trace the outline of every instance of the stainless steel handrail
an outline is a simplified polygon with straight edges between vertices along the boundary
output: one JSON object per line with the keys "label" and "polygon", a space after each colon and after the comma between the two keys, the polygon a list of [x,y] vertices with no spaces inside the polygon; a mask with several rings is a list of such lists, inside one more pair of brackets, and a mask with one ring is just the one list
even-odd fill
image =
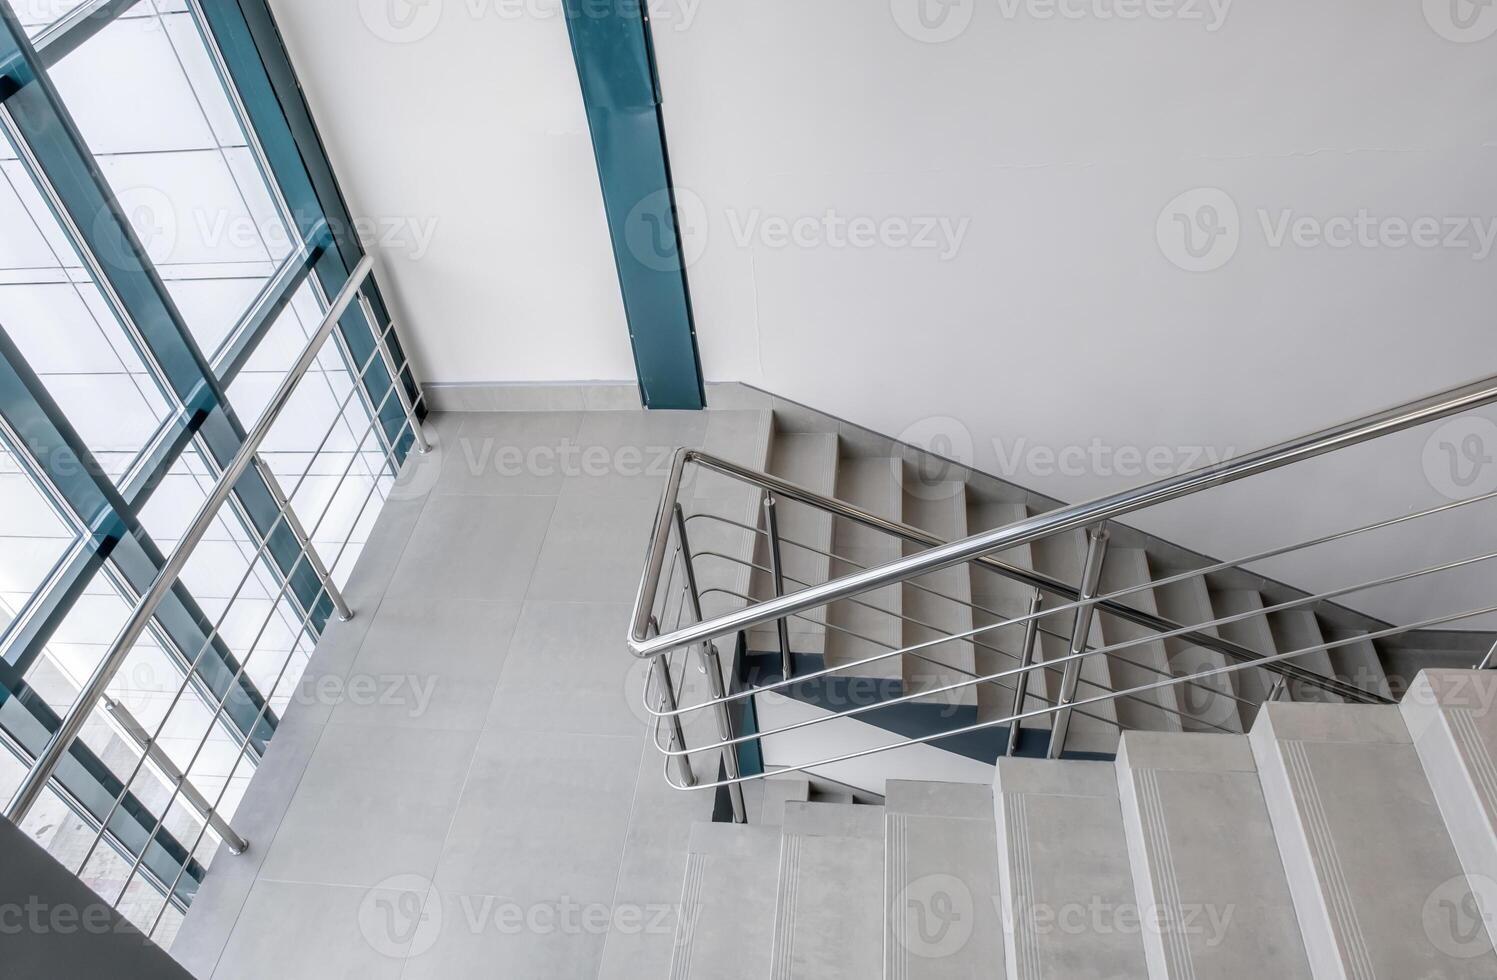
{"label": "stainless steel handrail", "polygon": [[[1068,706],[1053,705],[936,733],[902,737],[896,742],[791,766],[778,767],[775,771],[683,786],[675,783],[666,775],[667,784],[678,790],[719,788],[840,763],[1009,725],[1028,719],[1054,715]],[[1375,640],[1497,613],[1497,605],[1490,605],[1435,617],[1358,636],[1320,643],[1265,657],[1268,662],[1280,663],[1316,652],[1336,649],[1367,640]],[[1078,710],[1084,706],[1111,700],[1120,695],[1135,695],[1179,684],[1178,678],[1135,686],[1124,690],[1076,700],[1068,707]],[[1238,663],[1191,674],[1196,678],[1237,673],[1258,666],[1250,663]],[[689,755],[723,751],[723,743],[712,743],[691,750]],[[755,733],[737,741],[745,741],[772,737],[777,731]],[[1014,674],[1016,670],[988,676],[992,678]],[[822,722],[843,716],[835,715],[817,721]],[[659,748],[657,719],[656,747]],[[670,766],[671,758],[667,755],[666,764]]]}
{"label": "stainless steel handrail", "polygon": [[[715,639],[826,603],[804,599],[845,583],[915,561],[951,545],[918,527],[881,517],[846,502],[698,450],[684,449],[678,451],[662,499],[663,505],[678,496],[686,465],[693,463],[754,486],[931,549],[914,556],[862,571],[782,598],[751,605],[740,611],[670,632],[648,643],[628,642],[632,652],[641,659],[654,656],[671,644],[661,645],[667,639],[680,646],[700,642],[703,632]],[[1082,599],[1079,587],[1029,569],[1012,566],[987,553],[965,561],[1025,585],[1074,600],[1045,610],[1046,617],[1095,605],[1101,612],[1221,653],[1240,662],[1258,662],[1264,654],[1226,639],[1104,597]],[[1271,672],[1323,689],[1353,703],[1394,703],[1381,696],[1293,664],[1277,662],[1263,666]],[[636,599],[636,619],[644,601],[647,584],[660,576],[654,558],[657,544],[663,545],[670,535],[661,539],[657,516],[656,535]],[[907,581],[880,579],[876,584],[850,589],[840,599]],[[1013,528],[1028,526],[1050,514],[1009,525]],[[1040,533],[1004,547],[1008,548],[1045,536]],[[908,574],[914,579],[932,570],[923,568]],[[1497,386],[1490,396],[1497,400]],[[1004,533],[1005,528],[987,534]]]}
{"label": "stainless steel handrail", "polygon": [[[655,637],[648,636],[648,614],[653,605],[670,532],[671,511],[680,489],[688,462],[711,463],[714,470],[752,472],[693,450],[680,450],[673,461],[636,598],[633,621],[626,642],[635,657],[650,658],[677,647],[720,638],[809,609],[1058,534],[1103,523],[1154,506],[1497,402],[1497,377],[1487,379],[1290,440],[1229,461],[1205,467],[1147,485],[1059,509],[949,543],[820,585]],[[822,496],[760,473],[762,488],[793,499]],[[1304,680],[1315,682],[1316,675],[1273,659],[1280,672],[1304,673]],[[1368,694],[1346,684],[1346,693],[1326,685],[1336,693],[1362,701]]]}
{"label": "stainless steel handrail", "polygon": [[[365,256],[353,269],[346,283],[331,303],[328,312],[268,402],[257,424],[249,431],[234,458],[227,465],[148,590],[141,597],[121,631],[90,676],[58,728],[34,762],[6,808],[6,818],[19,825],[46,788],[52,776],[107,691],[109,684],[150,624],[163,600],[169,595],[199,543],[204,539],[238,484],[255,461],[258,451],[341,319],[360,294],[373,269],[373,256]],[[414,418],[407,419],[413,428],[419,424]],[[378,325],[371,322],[371,330],[378,331]]]}

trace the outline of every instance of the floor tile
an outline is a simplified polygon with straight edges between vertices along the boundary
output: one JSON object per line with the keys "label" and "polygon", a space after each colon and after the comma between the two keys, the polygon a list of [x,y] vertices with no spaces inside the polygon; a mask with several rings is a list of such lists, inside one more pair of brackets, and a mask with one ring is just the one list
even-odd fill
{"label": "floor tile", "polygon": [[521,608],[516,601],[438,600],[391,595],[382,606],[358,656],[339,687],[331,691],[336,701],[331,720],[339,723],[475,730],[483,726]]}
{"label": "floor tile", "polygon": [[520,903],[552,902],[565,898],[586,902],[611,901],[633,799],[640,747],[640,738],[549,733],[534,733],[492,729],[483,734],[434,882],[445,896],[496,894]]}
{"label": "floor tile", "polygon": [[329,725],[266,858],[261,876],[270,879],[372,887],[386,878],[405,874],[430,875],[435,867],[461,792],[475,737],[472,733]]}
{"label": "floor tile", "polygon": [[641,701],[646,665],[629,654],[624,642],[633,606],[619,603],[564,603],[531,600],[524,603],[487,719],[490,727],[538,731],[555,731],[639,737],[646,716]]}
{"label": "floor tile", "polygon": [[523,598],[554,507],[554,498],[541,496],[487,497],[438,495],[429,500],[390,585],[391,594],[422,599],[477,599],[498,600]]}

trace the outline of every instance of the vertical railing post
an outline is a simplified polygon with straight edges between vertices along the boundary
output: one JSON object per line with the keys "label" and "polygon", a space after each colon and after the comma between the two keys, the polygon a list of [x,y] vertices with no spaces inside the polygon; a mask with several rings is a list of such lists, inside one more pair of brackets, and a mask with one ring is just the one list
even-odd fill
{"label": "vertical railing post", "polygon": [[256,455],[254,465],[259,472],[286,524],[306,556],[308,563],[320,581],[323,589],[332,601],[340,621],[349,622],[354,614],[334,582],[330,572],[317,552],[310,537],[294,511],[290,502],[270,468],[260,456]]}
{"label": "vertical railing post", "polygon": [[[649,697],[649,685],[652,678],[658,681],[660,695],[657,701],[660,709],[668,716],[670,749],[683,753],[687,749],[680,715],[676,713],[679,709],[669,662],[669,654],[662,654],[653,661],[646,677],[646,697]],[[695,785],[695,778],[691,768],[689,755],[684,754],[672,756],[682,786],[689,787]]]}
{"label": "vertical railing post", "polygon": [[[725,743],[734,739],[731,715],[725,701],[727,691],[719,653],[715,645],[709,641],[704,641],[699,648],[700,665],[708,680],[711,697],[716,704],[714,710],[720,737]],[[683,509],[677,502],[674,507],[674,515],[688,591],[698,623],[703,621],[702,605],[687,533],[687,527]],[[728,790],[735,823],[747,823],[747,818],[737,754],[736,745],[725,745],[722,751],[723,766],[729,780]]]}
{"label": "vertical railing post", "polygon": [[1492,669],[1497,663],[1497,644],[1495,644],[1477,666],[1479,670]]}
{"label": "vertical railing post", "polygon": [[1095,611],[1095,604],[1089,601],[1096,597],[1109,534],[1104,524],[1088,529],[1088,545],[1078,597],[1084,604],[1077,610],[1073,632],[1069,648],[1069,658],[1065,663],[1058,702],[1060,709],[1055,714],[1047,756],[1052,759],[1059,758],[1063,752],[1068,733],[1072,712],[1071,704],[1075,701],[1082,665],[1082,656],[1088,648],[1088,638]]}
{"label": "vertical railing post", "polygon": [[1027,690],[1038,637],[1039,614],[1043,600],[1042,593],[1037,588],[1030,602],[1019,666],[1020,672],[1016,676],[1014,697],[1006,753],[1012,757],[1017,751],[1022,730],[1022,723],[1019,717],[1023,713],[1027,697]]}
{"label": "vertical railing post", "polygon": [[421,428],[414,405],[405,389],[403,380],[384,336],[379,327],[372,305],[364,295],[360,294],[359,303],[370,328],[373,338],[396,392],[398,399],[410,425],[416,450],[423,456],[430,452],[430,447]]}
{"label": "vertical railing post", "polygon": [[[776,599],[785,595],[785,587],[776,499],[772,494],[766,494],[764,505],[765,509],[774,594]],[[776,623],[782,666],[782,678],[788,680],[794,676],[794,666],[788,632],[788,620],[782,616]]]}

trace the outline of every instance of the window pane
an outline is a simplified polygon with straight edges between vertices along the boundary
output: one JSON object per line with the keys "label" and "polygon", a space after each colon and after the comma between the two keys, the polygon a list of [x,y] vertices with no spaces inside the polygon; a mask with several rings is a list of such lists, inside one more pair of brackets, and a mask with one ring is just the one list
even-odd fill
{"label": "window pane", "polygon": [[17,619],[76,539],[72,529],[53,508],[5,443],[0,441],[0,641],[4,638],[13,622]]}
{"label": "window pane", "polygon": [[174,403],[146,363],[94,283],[30,175],[18,159],[0,163],[0,325],[109,475],[117,480],[170,413]]}
{"label": "window pane", "polygon": [[58,90],[204,354],[210,359],[279,263],[293,250],[289,232],[191,11],[143,0],[51,69]]}

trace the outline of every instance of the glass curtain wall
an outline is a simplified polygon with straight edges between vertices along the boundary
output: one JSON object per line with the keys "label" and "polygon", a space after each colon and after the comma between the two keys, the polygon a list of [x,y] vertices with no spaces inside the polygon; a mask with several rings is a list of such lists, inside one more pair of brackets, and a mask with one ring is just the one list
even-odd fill
{"label": "glass curtain wall", "polygon": [[[0,0],[0,802],[8,800],[83,688],[319,324],[361,253],[295,84],[262,0]],[[132,650],[23,829],[143,930],[167,947],[220,847],[242,796],[333,610],[311,556],[276,502],[285,498],[335,584],[344,585],[412,440],[375,334],[388,338],[400,386],[416,392],[377,291],[345,316],[202,543],[148,631]]]}

